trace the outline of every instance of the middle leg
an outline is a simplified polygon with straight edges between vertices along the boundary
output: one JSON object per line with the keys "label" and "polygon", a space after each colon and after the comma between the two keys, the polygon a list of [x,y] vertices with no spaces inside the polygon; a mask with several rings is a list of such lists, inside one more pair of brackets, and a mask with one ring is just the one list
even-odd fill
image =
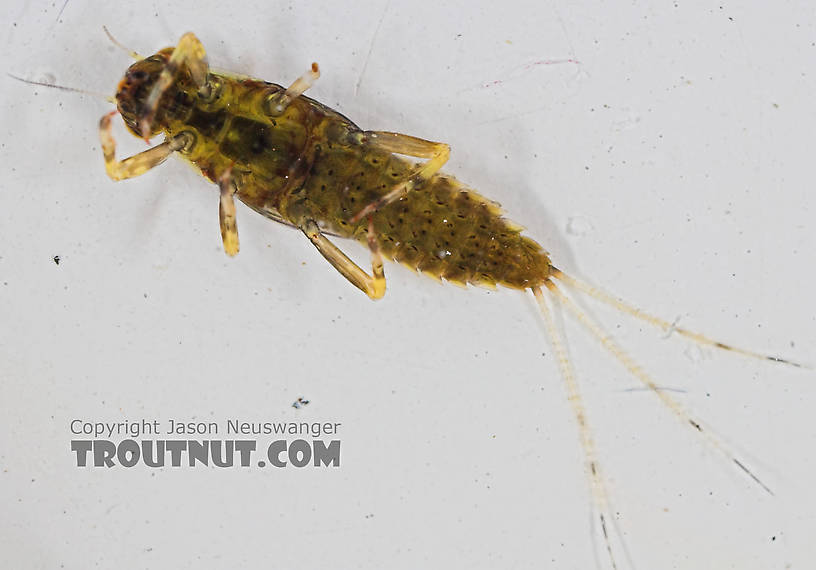
{"label": "middle leg", "polygon": [[284,91],[279,91],[269,96],[265,103],[265,112],[271,116],[280,116],[292,102],[312,86],[320,76],[319,66],[315,61],[310,65],[310,69],[298,78]]}
{"label": "middle leg", "polygon": [[228,168],[221,176],[218,181],[220,192],[219,215],[220,228],[224,250],[230,256],[235,256],[239,250],[239,240],[238,236],[234,195],[237,189],[231,175],[232,169]]}

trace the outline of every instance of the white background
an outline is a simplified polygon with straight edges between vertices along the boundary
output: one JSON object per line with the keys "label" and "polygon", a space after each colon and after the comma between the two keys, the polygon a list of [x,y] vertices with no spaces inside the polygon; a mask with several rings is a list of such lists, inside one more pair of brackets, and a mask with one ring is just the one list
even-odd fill
{"label": "white background", "polygon": [[[223,255],[217,223],[217,189],[175,159],[138,179],[115,184],[104,175],[96,122],[111,106],[97,99],[1,79],[0,218],[0,555],[6,568],[166,567],[381,568],[590,568],[594,563],[590,502],[575,427],[543,326],[529,294],[441,286],[391,263],[386,299],[374,304],[330,268],[302,235],[238,206],[242,252],[233,260]],[[214,66],[287,84],[317,60],[324,75],[308,94],[344,113],[364,128],[399,131],[452,144],[448,171],[497,201],[551,252],[555,264],[683,325],[739,345],[815,363],[813,191],[816,120],[816,14],[810,2],[354,2],[219,2],[91,3],[3,3],[3,71],[111,94],[130,60],[102,34],[103,23],[126,45],[146,55],[195,30]],[[810,568],[816,551],[814,373],[705,349],[585,303],[670,393],[712,426],[778,494],[772,499],[673,417],[591,339],[568,321],[566,328],[624,539],[637,568]],[[78,469],[68,448],[73,418],[93,421],[156,419],[342,421],[341,469]],[[145,148],[117,125],[121,157]],[[342,244],[364,263],[368,256],[356,244]],[[298,396],[312,401],[301,411],[290,406]]]}

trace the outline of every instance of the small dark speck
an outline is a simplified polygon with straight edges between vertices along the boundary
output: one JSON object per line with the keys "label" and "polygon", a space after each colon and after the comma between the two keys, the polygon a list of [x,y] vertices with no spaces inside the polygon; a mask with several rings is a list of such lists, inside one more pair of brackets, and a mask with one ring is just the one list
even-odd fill
{"label": "small dark speck", "polygon": [[292,405],[293,408],[298,409],[310,403],[310,401],[305,399],[301,397],[298,397],[298,398]]}
{"label": "small dark speck", "polygon": [[53,258],[54,263],[59,266],[61,259],[59,255],[55,255]]}
{"label": "small dark speck", "polygon": [[776,536],[772,536],[771,539],[771,541],[775,541],[776,540]]}
{"label": "small dark speck", "polygon": [[148,298],[148,294],[146,293],[144,293],[143,296],[146,300]]}

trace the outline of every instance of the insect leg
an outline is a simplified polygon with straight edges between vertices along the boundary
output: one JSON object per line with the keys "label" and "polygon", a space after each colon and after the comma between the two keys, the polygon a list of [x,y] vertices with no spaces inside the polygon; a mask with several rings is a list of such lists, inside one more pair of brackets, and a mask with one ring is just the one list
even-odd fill
{"label": "insect leg", "polygon": [[373,275],[369,275],[344,254],[341,250],[324,236],[315,222],[310,220],[305,223],[300,228],[322,255],[345,277],[354,285],[374,300],[382,298],[385,293],[386,285],[382,260],[376,243],[373,225],[370,220],[368,231],[368,242],[371,250],[372,268]]}
{"label": "insect leg", "polygon": [[145,112],[140,122],[140,131],[145,140],[149,138],[153,121],[161,96],[171,84],[180,66],[185,63],[190,72],[194,83],[202,93],[206,93],[208,89],[208,80],[209,68],[205,50],[199,39],[193,33],[189,32],[182,36],[152,89],[145,103]]}
{"label": "insect leg", "polygon": [[100,121],[99,132],[104,159],[107,173],[112,179],[117,181],[138,176],[160,164],[173,152],[182,149],[186,143],[186,139],[182,137],[175,137],[145,151],[120,161],[115,158],[116,145],[112,134],[111,117],[117,113],[114,111],[103,116]]}
{"label": "insect leg", "polygon": [[239,241],[238,237],[234,196],[236,188],[231,175],[231,167],[224,172],[218,181],[220,192],[219,218],[222,240],[225,252],[232,257],[237,254],[239,250]]}
{"label": "insect leg", "polygon": [[355,223],[404,195],[429,180],[448,160],[450,153],[450,146],[444,143],[434,142],[403,134],[383,131],[366,131],[363,135],[363,142],[388,152],[420,158],[430,159],[415,169],[404,181],[398,184],[380,198],[364,207],[350,219],[350,223]]}
{"label": "insect leg", "polygon": [[283,92],[278,92],[271,95],[266,102],[266,110],[269,115],[276,116],[282,114],[289,104],[313,85],[320,75],[319,67],[317,63],[313,62],[309,70],[297,79]]}

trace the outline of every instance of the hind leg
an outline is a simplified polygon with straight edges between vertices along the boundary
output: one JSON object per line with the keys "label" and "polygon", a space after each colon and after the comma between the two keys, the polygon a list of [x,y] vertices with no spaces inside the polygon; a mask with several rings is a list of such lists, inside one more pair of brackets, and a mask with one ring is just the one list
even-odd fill
{"label": "hind leg", "polygon": [[301,229],[324,257],[328,261],[345,277],[354,285],[374,300],[381,299],[385,295],[386,285],[382,261],[376,241],[372,222],[369,220],[368,237],[368,243],[371,251],[372,267],[372,276],[368,274],[350,259],[335,245],[324,236],[315,222],[310,220],[301,226]]}
{"label": "hind leg", "polygon": [[356,223],[365,217],[377,211],[386,205],[395,201],[415,188],[422,185],[441,169],[448,159],[450,154],[450,146],[444,143],[434,142],[398,133],[379,131],[368,131],[363,134],[363,143],[376,147],[387,152],[420,158],[428,158],[427,162],[416,167],[407,179],[393,187],[384,195],[366,206],[358,212],[350,219],[350,223]]}

